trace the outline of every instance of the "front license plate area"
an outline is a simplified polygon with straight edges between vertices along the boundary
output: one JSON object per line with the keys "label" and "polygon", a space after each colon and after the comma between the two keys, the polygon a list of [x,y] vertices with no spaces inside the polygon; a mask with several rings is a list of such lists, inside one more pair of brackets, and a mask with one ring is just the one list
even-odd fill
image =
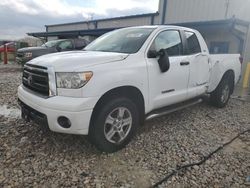
{"label": "front license plate area", "polygon": [[21,106],[21,115],[24,120],[28,122],[30,121],[30,111],[23,106]]}

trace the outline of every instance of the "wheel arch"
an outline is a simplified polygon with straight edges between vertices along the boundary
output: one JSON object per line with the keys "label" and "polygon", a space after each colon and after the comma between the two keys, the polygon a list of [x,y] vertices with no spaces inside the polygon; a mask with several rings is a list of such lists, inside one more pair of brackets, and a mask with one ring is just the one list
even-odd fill
{"label": "wheel arch", "polygon": [[111,89],[102,95],[97,102],[94,107],[93,112],[91,116],[91,120],[90,122],[92,123],[96,115],[97,115],[101,108],[105,103],[113,98],[118,97],[126,97],[130,99],[135,103],[138,108],[140,115],[140,124],[142,124],[144,123],[145,113],[145,100],[143,95],[141,91],[136,87],[127,85],[128,86],[122,86]]}
{"label": "wheel arch", "polygon": [[210,81],[209,90],[208,88],[208,93],[211,93],[215,91],[219,86],[223,79],[227,78],[230,79],[230,89],[231,95],[234,90],[235,82],[235,74],[234,70],[230,69],[229,69],[223,73],[220,73],[220,70],[216,71],[216,74],[212,74],[212,79]]}
{"label": "wheel arch", "polygon": [[235,82],[235,74],[233,70],[231,69],[230,69],[226,71],[223,75],[220,81],[220,82],[224,79],[228,79],[230,80],[229,84],[230,82],[230,93],[232,94],[234,90]]}

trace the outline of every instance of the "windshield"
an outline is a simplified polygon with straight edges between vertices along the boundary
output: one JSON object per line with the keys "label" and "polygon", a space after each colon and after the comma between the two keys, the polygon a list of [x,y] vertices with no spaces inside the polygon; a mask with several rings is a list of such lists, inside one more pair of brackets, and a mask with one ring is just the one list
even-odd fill
{"label": "windshield", "polygon": [[99,51],[110,52],[127,53],[131,54],[132,53],[136,53],[142,46],[148,37],[154,29],[152,28],[124,28],[126,29],[121,29],[110,32],[98,38],[86,47],[84,50],[91,51]]}
{"label": "windshield", "polygon": [[58,42],[58,40],[53,40],[55,41],[51,41],[44,43],[46,44],[41,45],[44,47],[50,47],[48,48],[52,47],[56,46],[56,45]]}

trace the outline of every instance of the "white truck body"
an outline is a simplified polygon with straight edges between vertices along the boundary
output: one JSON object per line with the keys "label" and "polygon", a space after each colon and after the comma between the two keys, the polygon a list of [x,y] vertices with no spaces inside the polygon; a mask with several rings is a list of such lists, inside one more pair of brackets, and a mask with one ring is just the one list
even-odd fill
{"label": "white truck body", "polygon": [[[230,54],[210,55],[206,44],[203,38],[199,32],[192,29],[175,26],[143,26],[133,28],[152,29],[152,31],[138,51],[135,53],[120,53],[114,52],[92,51],[65,52],[47,55],[36,58],[27,63],[26,67],[30,69],[38,69],[43,66],[47,69],[49,81],[49,96],[44,97],[23,84],[18,88],[18,97],[20,101],[32,109],[37,111],[45,115],[50,129],[57,132],[88,135],[92,114],[98,101],[107,93],[117,88],[126,87],[136,88],[141,93],[144,103],[144,116],[155,110],[207,94],[214,92],[225,74],[230,70],[233,75],[233,86],[237,83],[240,78],[241,73],[240,54]],[[201,51],[193,54],[184,54],[176,56],[169,56],[170,66],[168,71],[162,72],[159,67],[158,58],[148,58],[148,52],[159,34],[165,31],[173,31],[192,32],[198,39]],[[93,76],[83,87],[75,89],[58,88],[56,85],[56,73],[65,72],[69,73],[78,72],[92,72]],[[65,116],[70,120],[71,124],[70,128],[65,128],[58,124],[58,117]],[[128,37],[141,37],[139,35]]]}

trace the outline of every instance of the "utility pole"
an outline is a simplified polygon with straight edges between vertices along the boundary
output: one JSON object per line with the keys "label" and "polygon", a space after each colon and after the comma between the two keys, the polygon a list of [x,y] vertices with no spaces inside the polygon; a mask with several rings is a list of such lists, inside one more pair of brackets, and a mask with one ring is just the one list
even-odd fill
{"label": "utility pole", "polygon": [[93,20],[94,16],[94,13],[91,13],[90,16],[90,20]]}

